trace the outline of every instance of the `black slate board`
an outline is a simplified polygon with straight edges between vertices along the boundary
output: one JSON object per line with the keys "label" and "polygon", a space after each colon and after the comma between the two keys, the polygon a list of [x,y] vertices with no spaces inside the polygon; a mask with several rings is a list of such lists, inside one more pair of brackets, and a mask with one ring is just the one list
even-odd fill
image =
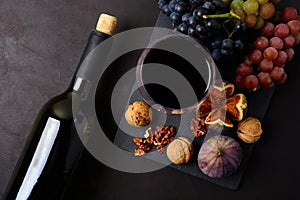
{"label": "black slate board", "polygon": [[[209,177],[202,173],[197,164],[197,156],[204,139],[205,139],[214,135],[208,135],[207,137],[193,138],[191,133],[189,139],[193,140],[194,154],[189,163],[184,165],[178,165],[170,164],[169,166],[183,172],[216,184],[223,187],[233,190],[237,190],[240,184],[253,148],[253,144],[247,144],[239,140],[233,129],[222,131],[222,135],[228,135],[236,139],[241,145],[243,152],[243,160],[237,172],[227,177],[217,179]],[[269,90],[261,90],[254,93],[250,93],[246,91],[243,91],[247,98],[248,103],[248,107],[246,116],[252,116],[262,120],[266,112],[274,91],[274,89]],[[164,114],[154,111],[154,118],[161,119],[167,118],[166,125],[171,125],[177,128],[181,120],[187,120],[181,123],[185,124],[183,128],[185,132],[190,132],[189,126],[191,117],[193,117],[195,113],[188,113],[183,116],[177,115],[171,115],[163,116]],[[137,146],[132,141],[132,136],[127,135],[120,129],[118,129],[114,141],[117,146],[132,153]],[[127,131],[131,129],[136,132],[140,132],[140,135],[143,135],[146,129],[151,126],[151,127],[155,128],[156,124],[159,124],[159,120],[151,122],[147,127],[141,128],[134,128],[129,126],[126,122],[124,118],[122,118],[120,124],[122,124]],[[166,154],[156,153],[151,152],[142,156],[161,163],[168,164],[169,162]],[[162,14],[160,14],[155,27],[171,28],[169,19]],[[128,100],[128,105],[137,100],[141,101],[144,100],[137,89]]]}

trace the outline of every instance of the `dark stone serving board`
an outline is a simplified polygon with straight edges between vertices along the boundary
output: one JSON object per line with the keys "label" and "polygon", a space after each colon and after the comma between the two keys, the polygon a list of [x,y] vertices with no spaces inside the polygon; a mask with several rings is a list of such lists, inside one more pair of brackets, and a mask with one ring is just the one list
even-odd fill
{"label": "dark stone serving board", "polygon": [[[223,130],[222,135],[228,135],[236,139],[241,145],[243,152],[243,157],[242,162],[238,170],[233,174],[227,177],[221,178],[212,178],[202,173],[197,164],[197,156],[204,139],[212,136],[212,134],[194,139],[189,127],[190,125],[190,120],[194,115],[194,113],[188,113],[181,115],[169,115],[163,116],[164,114],[154,111],[153,121],[147,127],[141,128],[134,128],[129,126],[126,122],[124,118],[121,119],[121,123],[126,130],[131,130],[134,132],[139,132],[141,136],[144,134],[145,130],[149,127],[155,128],[156,124],[160,124],[158,122],[166,117],[165,125],[171,125],[177,128],[180,122],[183,124],[182,131],[175,136],[177,137],[184,131],[186,135],[183,135],[193,140],[194,152],[193,156],[188,164],[180,165],[169,164],[169,161],[165,153],[154,152],[143,155],[145,157],[160,163],[162,163],[183,172],[216,184],[223,187],[233,190],[238,189],[244,173],[253,148],[253,144],[246,144],[237,138],[234,128]],[[243,91],[247,98],[248,106],[246,116],[252,116],[257,118],[263,120],[265,114],[272,97],[274,89],[269,90],[262,90],[252,93],[245,91]],[[114,139],[114,142],[118,147],[128,151],[133,152],[137,147],[132,141],[133,137],[128,135],[122,130],[118,129]],[[169,19],[162,14],[159,15],[156,25],[158,27],[171,28]],[[128,100],[128,104],[138,100],[140,101],[144,100],[137,89],[132,94]],[[159,120],[155,120],[156,117]]]}

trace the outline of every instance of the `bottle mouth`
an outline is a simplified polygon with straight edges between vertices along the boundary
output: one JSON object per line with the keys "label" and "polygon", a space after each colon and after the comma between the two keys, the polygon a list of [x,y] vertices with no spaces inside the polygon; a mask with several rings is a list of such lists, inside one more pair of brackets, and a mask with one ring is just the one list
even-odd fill
{"label": "bottle mouth", "polygon": [[[182,114],[196,109],[198,105],[207,95],[215,83],[216,65],[208,51],[197,41],[190,37],[174,31],[171,33],[151,43],[142,53],[138,61],[136,69],[136,80],[139,91],[142,97],[150,106],[158,111],[168,114]],[[154,84],[158,87],[162,87],[157,91],[152,91],[156,89],[154,88],[149,92],[149,85]],[[175,100],[180,106],[174,106]],[[170,92],[163,92],[168,89]],[[173,99],[171,99],[172,94],[173,92]],[[166,90],[162,90],[161,88],[165,88]]]}

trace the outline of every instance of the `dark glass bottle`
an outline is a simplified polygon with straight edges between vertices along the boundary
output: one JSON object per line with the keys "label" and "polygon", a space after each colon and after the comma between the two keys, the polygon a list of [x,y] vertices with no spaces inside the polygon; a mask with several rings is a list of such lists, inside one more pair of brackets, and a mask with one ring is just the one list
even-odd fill
{"label": "dark glass bottle", "polygon": [[[14,199],[21,200],[28,199],[33,200],[52,200],[61,199],[67,184],[69,178],[84,147],[76,131],[73,119],[72,106],[73,87],[77,78],[74,76],[71,83],[66,91],[47,102],[40,111],[36,119],[22,155],[19,160],[4,194],[3,199],[7,200]],[[79,63],[78,68],[89,53],[92,50],[111,35],[115,27],[117,19],[115,17],[105,14],[101,14],[98,21],[96,29],[91,32],[86,47]],[[102,52],[105,54],[109,52]]]}

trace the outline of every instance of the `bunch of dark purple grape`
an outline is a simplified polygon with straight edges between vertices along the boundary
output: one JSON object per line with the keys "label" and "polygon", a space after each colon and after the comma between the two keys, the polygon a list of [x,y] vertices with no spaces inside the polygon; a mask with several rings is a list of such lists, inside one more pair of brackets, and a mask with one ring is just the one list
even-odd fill
{"label": "bunch of dark purple grape", "polygon": [[236,55],[234,53],[242,53],[244,49],[244,44],[243,33],[247,29],[246,25],[243,21],[239,20],[239,16],[237,14],[229,12],[226,7],[223,0],[158,0],[158,5],[161,11],[170,18],[172,25],[177,31],[190,36],[199,41],[208,48],[211,53],[214,60],[218,61],[223,57]]}

